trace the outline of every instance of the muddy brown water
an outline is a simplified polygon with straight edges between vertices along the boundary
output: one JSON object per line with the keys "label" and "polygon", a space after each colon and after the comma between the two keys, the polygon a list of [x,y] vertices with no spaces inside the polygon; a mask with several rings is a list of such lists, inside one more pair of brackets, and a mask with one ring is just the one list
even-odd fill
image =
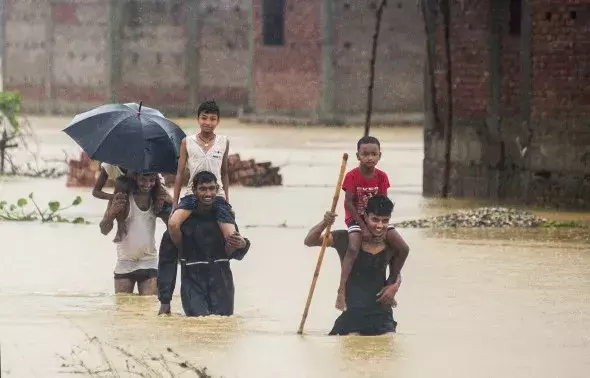
{"label": "muddy brown water", "polygon": [[[86,366],[100,369],[101,354],[86,341],[86,335],[99,338],[111,362],[122,369],[126,359],[108,345],[117,345],[137,355],[166,353],[168,347],[198,366],[206,366],[213,376],[244,377],[587,377],[590,370],[590,236],[583,230],[400,230],[411,247],[394,316],[399,323],[395,337],[326,336],[339,312],[333,308],[339,271],[338,259],[331,249],[326,254],[303,337],[296,334],[319,249],[302,245],[307,228],[318,221],[331,202],[342,152],[350,153],[349,169],[355,164],[354,149],[362,128],[349,129],[244,125],[225,119],[218,132],[231,136],[231,149],[246,157],[282,165],[283,187],[255,188],[231,187],[231,198],[244,234],[252,240],[253,247],[244,261],[232,263],[236,285],[235,317],[183,318],[177,289],[173,302],[173,317],[157,318],[158,301],[155,297],[114,296],[112,275],[116,254],[111,235],[103,237],[97,227],[106,203],[93,198],[88,188],[65,188],[65,178],[54,180],[15,178],[0,179],[0,199],[15,201],[33,191],[41,203],[56,199],[67,203],[77,195],[84,197],[82,205],[64,212],[68,217],[85,216],[92,225],[21,223],[0,223],[1,248],[0,279],[0,347],[3,377],[65,377],[63,363],[73,362],[72,351],[80,346]],[[439,214],[454,208],[476,206],[464,201],[438,201],[421,198],[421,183],[423,146],[420,128],[386,128],[373,131],[382,141],[383,156],[380,167],[388,172],[393,187],[389,190],[396,202],[395,221]],[[64,156],[62,150],[77,155],[78,148],[61,130],[69,118],[31,118],[43,158]],[[547,214],[562,218],[590,218],[587,214]],[[158,224],[158,243],[165,226]],[[190,133],[195,125],[183,119]],[[344,227],[342,218],[335,226]],[[342,197],[338,209],[342,213]]]}

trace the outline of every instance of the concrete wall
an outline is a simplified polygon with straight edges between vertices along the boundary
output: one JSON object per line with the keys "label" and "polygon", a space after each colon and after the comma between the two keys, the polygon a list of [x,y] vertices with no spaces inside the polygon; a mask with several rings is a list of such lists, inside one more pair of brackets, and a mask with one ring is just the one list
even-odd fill
{"label": "concrete wall", "polygon": [[189,87],[186,78],[187,74],[186,51],[188,38],[186,34],[186,2],[175,0],[165,2],[159,1],[126,1],[121,5],[122,15],[120,26],[121,39],[120,46],[120,76],[117,80],[116,97],[119,102],[137,102],[142,101],[146,104],[164,108],[187,104],[188,100]]}
{"label": "concrete wall", "polygon": [[[375,81],[373,111],[382,113],[393,112],[421,112],[423,107],[424,27],[421,14],[415,0],[389,1],[383,13],[380,32],[375,70]],[[366,101],[369,79],[369,64],[376,19],[375,15],[379,0],[367,1],[343,0],[345,1],[332,1],[332,15],[331,19],[333,47],[334,112],[338,114],[365,113],[367,105]]]}
{"label": "concrete wall", "polygon": [[[241,108],[261,114],[280,114],[318,119],[350,115],[363,115],[365,111],[370,53],[377,1],[285,0],[285,46],[267,46],[262,43],[262,0],[5,0],[4,79],[6,90],[20,90],[24,95],[24,111],[41,111],[69,114],[108,102],[142,101],[147,105],[178,114],[190,114],[203,99],[217,99],[227,115]],[[423,38],[423,27],[414,0],[398,0],[389,4],[384,13],[376,69],[374,112],[421,111]]]}
{"label": "concrete wall", "polygon": [[110,101],[125,102],[143,102],[147,105],[178,114],[192,114],[201,100],[214,98],[221,104],[225,114],[247,105],[250,80],[250,50],[251,0],[119,0],[49,0],[45,1],[5,0],[4,85],[6,90],[20,90],[24,96],[23,107],[25,111],[72,114]]}
{"label": "concrete wall", "polygon": [[212,98],[218,101],[233,107],[245,107],[248,102],[248,96],[250,81],[251,58],[250,43],[252,0],[199,0],[199,7],[198,51],[199,65],[199,101]]}
{"label": "concrete wall", "polygon": [[108,76],[107,21],[107,7],[105,2],[98,0],[93,1],[47,2],[23,0],[5,0],[5,32],[3,77],[5,90],[21,90],[24,99],[23,108],[36,111],[65,106],[72,103],[89,104],[106,101]]}
{"label": "concrete wall", "polygon": [[[532,204],[544,204],[575,209],[590,208],[590,33],[590,0],[579,0],[577,4],[565,5],[560,1],[542,0],[523,0],[521,30],[510,30],[510,0],[495,1],[493,5],[487,0],[467,0],[454,4],[451,12],[452,24],[450,39],[452,66],[452,126],[450,194],[454,196],[515,200]],[[444,164],[444,125],[448,108],[446,74],[447,70],[441,14],[431,17],[430,25],[434,27],[436,102],[434,108],[430,105],[425,130],[425,150],[423,191],[426,196],[440,195]],[[435,109],[441,122],[434,122]]]}

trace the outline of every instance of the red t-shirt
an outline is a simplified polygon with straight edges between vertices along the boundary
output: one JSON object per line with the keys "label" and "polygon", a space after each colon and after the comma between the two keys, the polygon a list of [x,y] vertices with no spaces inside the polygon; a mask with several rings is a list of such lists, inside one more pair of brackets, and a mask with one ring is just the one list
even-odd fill
{"label": "red t-shirt", "polygon": [[[387,174],[384,172],[376,168],[373,177],[369,178],[365,177],[361,172],[359,166],[347,172],[343,182],[342,189],[346,192],[354,193],[354,199],[358,213],[362,215],[369,199],[376,194],[381,194],[385,195],[390,185]],[[345,206],[345,223],[348,225],[354,219]]]}

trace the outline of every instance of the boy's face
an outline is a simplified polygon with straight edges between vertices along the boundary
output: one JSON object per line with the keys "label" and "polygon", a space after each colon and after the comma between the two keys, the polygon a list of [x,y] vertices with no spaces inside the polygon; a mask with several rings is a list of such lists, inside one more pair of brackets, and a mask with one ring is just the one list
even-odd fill
{"label": "boy's face", "polygon": [[197,184],[193,191],[198,201],[208,206],[212,205],[214,199],[217,194],[218,190],[218,186],[216,182],[213,181],[209,182],[205,182]]}
{"label": "boy's face", "polygon": [[378,145],[372,143],[370,144],[362,144],[359,149],[357,153],[357,157],[359,161],[363,166],[372,168],[376,166],[380,159],[381,155],[380,149]]}
{"label": "boy's face", "polygon": [[384,236],[387,232],[388,228],[388,225],[390,221],[391,215],[377,215],[373,213],[369,213],[365,215],[365,222],[369,230],[373,236],[378,237]]}
{"label": "boy's face", "polygon": [[215,129],[219,123],[219,118],[218,114],[202,112],[198,117],[198,123],[202,132],[208,133],[212,133]]}

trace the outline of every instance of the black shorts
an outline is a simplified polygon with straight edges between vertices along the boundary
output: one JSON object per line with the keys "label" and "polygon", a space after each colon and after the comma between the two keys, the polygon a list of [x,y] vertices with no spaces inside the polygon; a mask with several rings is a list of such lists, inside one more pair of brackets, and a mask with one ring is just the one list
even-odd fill
{"label": "black shorts", "polygon": [[142,282],[151,278],[157,277],[157,269],[139,269],[128,273],[120,274],[114,273],[114,279],[129,279],[135,282]]}

